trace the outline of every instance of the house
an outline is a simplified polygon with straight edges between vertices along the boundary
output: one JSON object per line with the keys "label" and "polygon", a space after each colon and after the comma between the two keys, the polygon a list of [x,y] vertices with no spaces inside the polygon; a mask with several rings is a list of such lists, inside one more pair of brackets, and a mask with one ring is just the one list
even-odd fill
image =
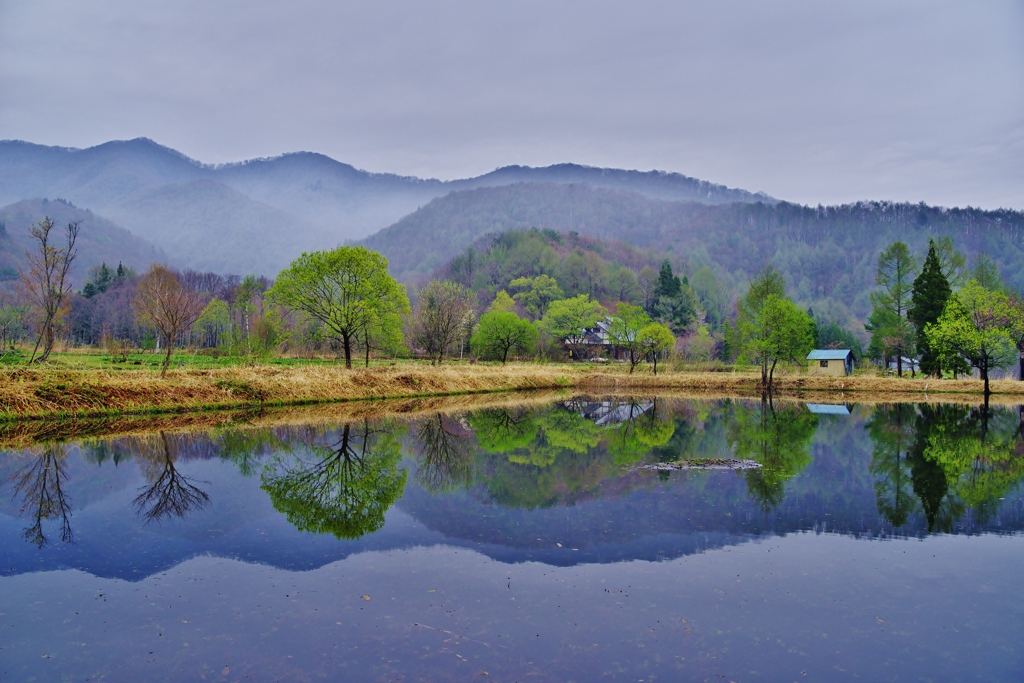
{"label": "house", "polygon": [[584,349],[584,358],[577,357],[571,348],[567,349],[571,360],[585,360],[597,357],[603,352],[610,358],[621,361],[624,355],[622,351],[610,341],[609,329],[613,318],[607,317],[599,321],[591,328],[585,328],[576,344]]}
{"label": "house", "polygon": [[809,365],[809,372],[812,374],[838,376],[851,375],[853,370],[853,358],[850,349],[817,349],[810,352],[806,358]]}
{"label": "house", "polygon": [[[920,372],[920,368],[919,359],[913,359],[906,357],[902,357],[902,370],[905,372],[909,372],[913,373]],[[890,360],[887,367],[890,373],[896,373],[898,370],[898,365],[895,358]]]}

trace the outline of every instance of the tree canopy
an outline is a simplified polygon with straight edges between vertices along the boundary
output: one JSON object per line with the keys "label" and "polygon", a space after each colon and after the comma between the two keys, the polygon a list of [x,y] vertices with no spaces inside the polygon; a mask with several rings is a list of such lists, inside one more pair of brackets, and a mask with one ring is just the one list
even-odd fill
{"label": "tree canopy", "polygon": [[352,368],[352,351],[360,333],[374,326],[394,326],[398,317],[409,312],[409,302],[405,290],[387,271],[388,263],[382,255],[362,247],[342,246],[333,250],[304,253],[280,274],[268,294],[271,298],[294,309],[302,311],[321,322],[326,330],[340,340],[345,356],[346,368]]}

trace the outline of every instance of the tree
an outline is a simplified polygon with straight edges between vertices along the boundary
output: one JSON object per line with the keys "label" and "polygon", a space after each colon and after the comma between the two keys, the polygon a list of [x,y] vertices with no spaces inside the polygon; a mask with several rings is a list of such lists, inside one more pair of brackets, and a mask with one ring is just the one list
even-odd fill
{"label": "tree", "polygon": [[739,358],[743,361],[761,365],[761,384],[763,389],[771,390],[774,371],[778,363],[802,359],[813,346],[815,341],[812,336],[813,322],[809,315],[785,297],[785,281],[776,268],[768,264],[751,282],[748,292],[738,303],[738,312],[734,336],[739,349]]}
{"label": "tree", "polygon": [[539,335],[537,329],[530,321],[522,319],[514,313],[496,311],[484,314],[480,319],[478,327],[471,340],[471,347],[477,356],[487,359],[491,358],[498,359],[505,364],[510,353],[517,354],[525,354],[536,348]]}
{"label": "tree", "polygon": [[942,271],[935,242],[930,240],[929,247],[921,272],[913,283],[910,308],[907,317],[916,329],[916,344],[920,357],[920,368],[926,375],[941,376],[941,367],[934,353],[928,344],[925,332],[926,327],[937,322],[952,292],[949,283]]}
{"label": "tree", "polygon": [[659,356],[672,350],[676,341],[675,336],[669,328],[658,323],[650,323],[642,328],[638,334],[638,342],[641,354],[652,362],[654,375],[657,375],[657,361]]}
{"label": "tree", "polygon": [[192,479],[177,471],[169,435],[160,431],[159,435],[132,439],[132,452],[141,456],[143,467],[148,483],[131,503],[137,512],[146,519],[146,523],[172,517],[183,517],[193,510],[203,509],[209,503],[209,495],[195,484]]}
{"label": "tree", "polygon": [[987,254],[979,253],[975,258],[974,265],[970,277],[981,286],[990,291],[1000,291],[1006,288],[996,264]]}
{"label": "tree", "polygon": [[509,284],[511,288],[523,290],[514,295],[514,299],[523,306],[530,317],[535,320],[543,316],[550,302],[564,298],[564,293],[555,279],[548,275],[543,274],[532,278],[522,277],[512,280]]}
{"label": "tree", "polygon": [[654,305],[657,299],[655,295],[659,280],[659,273],[649,266],[644,266],[637,276],[637,285],[641,300],[642,307],[650,314],[652,314]]}
{"label": "tree", "polygon": [[770,390],[773,383],[774,370],[779,362],[789,362],[802,360],[813,347],[812,322],[808,314],[790,300],[773,294],[766,299],[757,319],[742,330],[745,341],[744,348],[744,356],[761,365],[762,377],[761,383],[763,388]]}
{"label": "tree", "polygon": [[934,240],[934,247],[941,273],[952,289],[957,289],[963,286],[968,279],[969,273],[966,267],[966,257],[963,253],[956,249],[952,240],[949,236],[942,236]]}
{"label": "tree", "polygon": [[268,297],[290,308],[302,311],[323,324],[326,333],[340,341],[345,355],[346,368],[352,368],[352,350],[360,335],[373,325],[393,327],[397,322],[392,314],[399,316],[409,313],[409,304],[405,289],[387,273],[388,262],[382,255],[362,247],[343,246],[333,250],[304,253],[279,275],[274,285],[268,292]]}
{"label": "tree", "polygon": [[588,295],[582,294],[572,298],[553,301],[539,324],[540,329],[565,343],[570,349],[576,358],[582,358],[585,354],[583,346],[586,329],[594,326],[607,312],[599,302],[590,300]]}
{"label": "tree", "polygon": [[437,413],[421,423],[416,432],[416,439],[418,443],[416,479],[419,484],[430,493],[452,492],[471,483],[473,475],[470,447],[464,429],[457,418]]}
{"label": "tree", "polygon": [[132,304],[141,322],[154,328],[162,334],[166,342],[166,353],[161,372],[161,377],[165,377],[175,343],[178,337],[192,326],[204,310],[204,302],[201,294],[190,288],[182,285],[176,274],[163,265],[153,264],[139,281]]}
{"label": "tree", "polygon": [[681,332],[687,328],[697,317],[698,299],[689,284],[673,274],[670,263],[666,260],[662,264],[655,293],[654,312],[657,318],[675,330]]}
{"label": "tree", "polygon": [[652,321],[642,307],[621,302],[617,304],[615,316],[611,318],[608,329],[609,342],[626,353],[630,366],[630,374],[644,358],[644,353],[641,347],[640,332]]}
{"label": "tree", "polygon": [[1024,312],[1013,305],[1005,292],[988,290],[972,279],[964,288],[951,296],[944,311],[935,324],[926,327],[926,334],[930,347],[934,350],[941,362],[955,362],[961,358],[978,370],[984,382],[984,393],[987,401],[989,394],[989,373],[991,369],[1007,367],[1017,359],[1017,342],[1024,334]]}
{"label": "tree", "polygon": [[472,314],[472,293],[464,286],[456,282],[434,280],[420,291],[417,319],[417,338],[433,361],[440,365],[449,347],[457,339],[464,339]]}
{"label": "tree", "polygon": [[[35,251],[26,251],[27,271],[19,269],[19,291],[28,303],[37,329],[37,340],[29,362],[45,362],[52,351],[56,336],[56,330],[67,313],[71,286],[66,277],[77,255],[75,245],[79,232],[79,224],[75,222],[69,223],[65,229],[65,246],[58,247],[51,243],[51,233],[56,225],[48,216],[29,228],[30,238],[39,244]],[[41,345],[43,350],[37,356]]]}
{"label": "tree", "polygon": [[488,307],[487,312],[515,312],[515,302],[511,296],[504,290],[500,290],[495,297],[495,298]]}
{"label": "tree", "polygon": [[912,279],[916,270],[916,262],[905,243],[898,241],[893,243],[879,255],[876,283],[882,288],[871,293],[870,298],[874,308],[888,311],[891,315],[885,317],[885,325],[872,329],[873,335],[877,334],[884,339],[883,346],[890,348],[897,354],[897,375],[902,377],[902,358],[913,350],[913,337],[906,319],[906,314],[911,305]]}

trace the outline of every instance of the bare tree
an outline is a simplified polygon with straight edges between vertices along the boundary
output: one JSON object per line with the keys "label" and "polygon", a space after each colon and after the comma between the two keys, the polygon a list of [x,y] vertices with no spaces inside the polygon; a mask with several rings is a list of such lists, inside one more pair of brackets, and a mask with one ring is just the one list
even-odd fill
{"label": "bare tree", "polygon": [[465,328],[472,312],[472,293],[464,286],[456,282],[435,280],[429,283],[419,294],[419,307],[417,315],[417,342],[422,345],[435,363],[440,364],[451,345],[457,340],[466,337]]}
{"label": "bare tree", "polygon": [[165,266],[154,263],[139,281],[133,305],[141,321],[157,329],[166,339],[166,353],[160,377],[165,377],[175,342],[178,336],[190,328],[202,313],[204,306],[204,297],[190,287],[183,285],[176,274]]}
{"label": "bare tree", "polygon": [[29,229],[31,238],[39,244],[35,251],[26,251],[28,271],[19,270],[18,290],[28,303],[34,316],[38,335],[30,362],[45,362],[52,351],[57,328],[69,309],[71,286],[66,277],[78,252],[74,248],[80,225],[76,222],[69,223],[65,230],[66,246],[58,247],[51,243],[51,234],[56,224],[47,216]]}

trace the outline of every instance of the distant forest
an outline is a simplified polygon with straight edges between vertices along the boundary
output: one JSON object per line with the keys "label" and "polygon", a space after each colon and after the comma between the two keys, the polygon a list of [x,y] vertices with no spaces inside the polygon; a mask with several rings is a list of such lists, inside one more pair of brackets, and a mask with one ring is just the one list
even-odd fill
{"label": "distant forest", "polygon": [[869,202],[827,207],[810,207],[789,203],[738,203],[714,205],[652,200],[634,193],[596,189],[583,185],[523,184],[453,193],[431,203],[362,243],[385,254],[398,278],[408,280],[431,275],[485,234],[532,227],[626,242],[642,249],[668,255],[681,273],[691,276],[707,267],[731,299],[744,290],[748,280],[770,261],[786,278],[788,293],[802,306],[852,328],[859,328],[871,311],[868,293],[873,289],[878,255],[892,241],[901,240],[923,258],[930,237],[949,236],[970,261],[980,253],[992,256],[1011,289],[1024,289],[1024,212],[1008,210],[952,209],[905,203]]}

